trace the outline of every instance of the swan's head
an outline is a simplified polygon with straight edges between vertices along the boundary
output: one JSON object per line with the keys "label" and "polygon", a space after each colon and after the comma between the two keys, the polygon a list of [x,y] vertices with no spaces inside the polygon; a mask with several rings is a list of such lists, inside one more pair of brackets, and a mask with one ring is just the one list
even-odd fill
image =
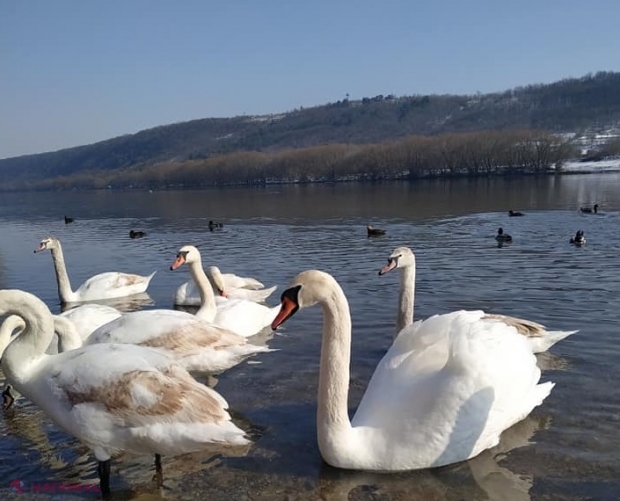
{"label": "swan's head", "polygon": [[175,260],[170,267],[171,270],[176,270],[184,264],[188,264],[197,263],[201,262],[201,257],[200,253],[196,247],[189,245],[180,248],[176,256]]}
{"label": "swan's head", "polygon": [[334,289],[339,287],[337,283],[333,277],[327,273],[316,270],[309,270],[298,274],[291,282],[290,286],[281,294],[281,309],[271,325],[271,329],[275,330],[289,318],[295,314],[298,310],[309,307],[327,300],[334,295]]}
{"label": "swan's head", "polygon": [[212,285],[222,297],[227,297],[226,289],[224,281],[222,274],[220,270],[217,266],[209,266],[206,270],[206,274],[210,281]]}
{"label": "swan's head", "polygon": [[379,271],[379,275],[382,275],[394,269],[398,268],[415,267],[415,258],[414,254],[410,248],[406,247],[397,247],[392,253],[388,259],[386,265]]}
{"label": "swan's head", "polygon": [[34,250],[34,254],[45,250],[50,250],[58,248],[59,243],[57,239],[53,237],[49,236],[49,237],[44,238],[40,243],[38,247]]}

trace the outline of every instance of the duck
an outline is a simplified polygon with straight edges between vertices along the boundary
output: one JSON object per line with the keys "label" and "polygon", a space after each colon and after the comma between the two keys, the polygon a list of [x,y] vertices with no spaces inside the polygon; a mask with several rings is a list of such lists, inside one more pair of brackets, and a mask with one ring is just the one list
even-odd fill
{"label": "duck", "polygon": [[208,225],[209,230],[212,232],[217,229],[221,229],[223,228],[223,224],[219,222],[214,222],[213,220],[209,220]]}
{"label": "duck", "polygon": [[504,233],[503,228],[500,227],[495,238],[498,242],[503,243],[507,243],[512,242],[512,236]]}
{"label": "duck", "polygon": [[[205,272],[216,294],[216,302],[220,302],[221,295],[230,299],[243,299],[260,303],[265,302],[268,297],[277,289],[277,286],[266,288],[261,282],[254,278],[250,277],[243,277],[230,273],[222,273],[217,266],[208,266]],[[194,280],[190,280],[177,287],[173,299],[174,305],[185,306],[200,306],[201,302],[200,294]],[[216,279],[212,277],[219,277],[217,280],[224,284],[224,291],[217,290],[214,284]]]}
{"label": "duck", "polygon": [[147,233],[145,231],[135,230],[130,230],[129,235],[131,239],[143,238],[143,237],[147,236]]}
{"label": "duck", "polygon": [[57,280],[59,298],[62,303],[70,303],[92,301],[123,297],[145,292],[156,271],[147,276],[117,272],[105,272],[94,276],[85,281],[76,291],[72,290],[65,263],[62,247],[59,239],[50,236],[43,239],[34,251],[36,254],[45,250],[50,250],[52,257]]}
{"label": "duck", "polygon": [[[395,269],[400,270],[400,284],[395,337],[404,329],[414,325],[414,310],[416,263],[415,256],[410,247],[401,246],[396,248],[388,258],[386,265],[379,270],[379,276],[384,275]],[[508,327],[512,327],[527,340],[532,353],[540,353],[546,351],[556,343],[577,332],[577,330],[567,331],[548,331],[544,325],[528,320],[500,314],[484,313],[479,322],[501,323]]]}
{"label": "duck", "polygon": [[153,349],[129,344],[100,344],[87,346],[55,355],[47,355],[43,352],[54,334],[54,322],[50,310],[37,296],[21,290],[0,290],[0,314],[15,314],[22,317],[27,327],[5,350],[1,365],[7,380],[20,394],[38,406],[57,427],[84,443],[96,457],[102,497],[110,498],[110,464],[113,455],[123,452],[131,454],[154,454],[157,475],[162,478],[161,455],[176,455],[203,450],[212,444],[246,445],[250,443],[244,431],[232,422],[227,401],[216,391],[198,382],[175,360]]}
{"label": "duck", "polygon": [[575,236],[570,238],[569,243],[573,244],[577,246],[581,246],[585,244],[586,243],[586,239],[582,230],[578,230],[575,235]]}
{"label": "duck", "polygon": [[75,219],[66,215],[64,215],[64,220],[65,224],[69,224],[74,222],[75,220]]}
{"label": "duck", "polygon": [[4,389],[2,393],[3,405],[3,410],[7,410],[12,407],[13,404],[15,399],[11,392],[11,385],[7,385],[5,389]]}
{"label": "duck", "polygon": [[590,213],[597,214],[599,205],[595,203],[593,207],[589,207],[585,206],[584,207],[580,207],[580,211],[583,213]]}
{"label": "duck", "polygon": [[306,270],[297,275],[281,296],[281,311],[271,325],[276,329],[298,312],[315,305],[321,306],[323,318],[317,409],[317,437],[319,450],[325,462],[336,468],[384,472],[414,470],[448,465],[469,459],[498,444],[502,432],[523,419],[548,396],[554,385],[551,381],[539,384],[541,372],[525,338],[517,333],[516,328],[499,322],[480,322],[483,311],[458,311],[443,315],[435,315],[402,331],[377,366],[352,420],[348,413],[348,395],[350,375],[352,324],[349,305],[343,290],[333,276],[320,270]]}
{"label": "duck", "polygon": [[367,225],[367,235],[368,237],[381,236],[386,234],[386,230],[382,229],[376,228],[370,225]]}
{"label": "duck", "polygon": [[509,210],[509,216],[512,217],[520,217],[525,215],[521,212],[517,211]]}
{"label": "duck", "polygon": [[[186,264],[189,268],[191,276],[199,291],[201,299],[201,306],[196,313],[197,317],[230,330],[241,336],[248,337],[252,336],[269,326],[279,311],[279,306],[271,307],[243,299],[226,299],[220,303],[216,303],[212,287],[202,265],[202,260],[200,252],[195,246],[187,245],[180,248],[170,269],[174,271]],[[223,283],[218,283],[218,277],[214,277],[218,290],[226,290]]]}

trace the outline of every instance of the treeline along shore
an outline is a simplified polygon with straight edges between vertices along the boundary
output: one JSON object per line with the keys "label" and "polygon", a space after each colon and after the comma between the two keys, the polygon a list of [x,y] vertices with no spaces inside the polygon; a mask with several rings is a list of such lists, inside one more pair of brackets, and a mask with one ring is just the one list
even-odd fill
{"label": "treeline along shore", "polygon": [[438,136],[409,136],[401,139],[375,144],[356,145],[350,144],[335,144],[267,152],[261,151],[237,152],[196,160],[168,161],[153,165],[111,170],[88,170],[65,176],[34,180],[19,180],[3,183],[4,190],[49,190],[131,188],[154,189],[254,185],[285,183],[304,183],[393,180],[412,180],[420,178],[441,177],[505,175],[525,175],[561,172],[562,163],[576,155],[574,147],[560,136],[543,131],[521,130],[507,130],[447,134]]}

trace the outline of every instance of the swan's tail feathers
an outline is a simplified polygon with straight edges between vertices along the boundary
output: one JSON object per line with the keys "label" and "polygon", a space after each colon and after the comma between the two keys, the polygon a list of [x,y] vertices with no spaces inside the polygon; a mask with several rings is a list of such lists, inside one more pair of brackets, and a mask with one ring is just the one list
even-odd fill
{"label": "swan's tail feathers", "polygon": [[157,270],[156,270],[146,277],[146,282],[149,283],[157,272]]}
{"label": "swan's tail feathers", "polygon": [[277,289],[277,285],[276,285],[269,288],[264,289],[260,289],[254,290],[252,295],[253,295],[255,301],[259,302],[263,302]]}
{"label": "swan's tail feathers", "polygon": [[532,347],[532,353],[538,353],[546,351],[553,345],[569,336],[578,332],[578,329],[573,331],[548,331],[545,335],[537,337],[532,337],[528,339]]}

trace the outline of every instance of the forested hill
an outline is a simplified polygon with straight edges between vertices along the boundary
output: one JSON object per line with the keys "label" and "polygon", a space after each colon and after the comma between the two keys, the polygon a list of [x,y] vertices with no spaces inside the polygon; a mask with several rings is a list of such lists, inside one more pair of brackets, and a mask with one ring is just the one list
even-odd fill
{"label": "forested hill", "polygon": [[499,93],[471,95],[419,95],[400,97],[389,95],[368,96],[360,100],[345,99],[313,108],[298,109],[277,115],[239,117],[219,119],[208,118],[158,127],[94,144],[47,153],[0,160],[0,183],[21,179],[38,179],[74,174],[81,171],[144,167],[164,162],[179,162],[209,158],[215,155],[246,151],[271,151],[328,144],[354,144],[377,143],[410,135],[433,135],[484,130],[535,129],[553,132],[577,132],[594,127],[620,123],[620,73],[601,72],[576,79],[566,79],[552,84],[527,86]]}

